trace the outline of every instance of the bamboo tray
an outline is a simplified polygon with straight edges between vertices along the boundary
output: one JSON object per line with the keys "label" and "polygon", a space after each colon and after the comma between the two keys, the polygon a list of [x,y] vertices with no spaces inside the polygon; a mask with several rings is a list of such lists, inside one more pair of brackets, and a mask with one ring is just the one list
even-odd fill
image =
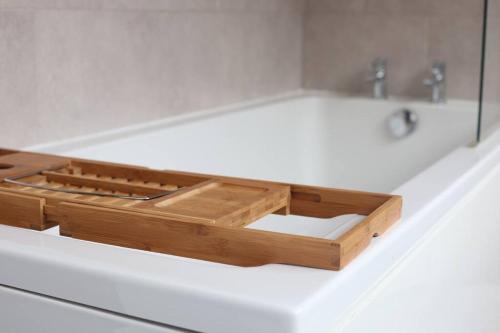
{"label": "bamboo tray", "polygon": [[[160,171],[140,167],[0,149],[0,224],[38,230],[60,225],[60,235],[91,241],[241,266],[257,266],[272,263],[289,264],[333,270],[340,270],[366,248],[373,237],[381,234],[400,217],[402,200],[400,196],[344,190],[172,171]],[[337,239],[333,240],[249,229],[244,227],[268,214],[295,215],[323,218],[330,218],[347,214],[366,215],[365,219]]]}

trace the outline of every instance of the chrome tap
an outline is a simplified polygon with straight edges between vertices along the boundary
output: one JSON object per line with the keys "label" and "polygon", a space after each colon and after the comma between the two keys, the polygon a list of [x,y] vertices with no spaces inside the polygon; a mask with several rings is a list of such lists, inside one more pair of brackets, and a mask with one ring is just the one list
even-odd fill
{"label": "chrome tap", "polygon": [[376,99],[386,99],[388,94],[387,93],[387,60],[383,58],[376,58],[372,63],[372,76],[368,78],[368,81],[373,83],[373,97]]}
{"label": "chrome tap", "polygon": [[424,80],[423,84],[432,88],[432,92],[431,101],[434,103],[446,103],[446,64],[443,62],[435,62],[432,67],[431,73],[432,77]]}

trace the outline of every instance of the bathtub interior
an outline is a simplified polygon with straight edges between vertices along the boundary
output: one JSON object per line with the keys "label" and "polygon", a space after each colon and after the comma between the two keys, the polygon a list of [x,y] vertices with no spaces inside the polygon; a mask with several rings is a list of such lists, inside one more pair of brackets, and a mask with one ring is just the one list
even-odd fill
{"label": "bathtub interior", "polygon": [[[355,189],[376,192],[391,192],[451,150],[472,140],[474,135],[475,108],[473,103],[460,102],[439,106],[423,103],[400,101],[377,101],[362,99],[308,96],[235,111],[176,124],[159,129],[65,152],[70,156],[142,165],[158,169],[180,170],[339,188]],[[335,239],[364,218],[357,215],[346,215],[327,220],[294,216],[269,215],[250,225],[250,228]],[[409,108],[417,113],[419,120],[417,130],[407,137],[400,139],[392,138],[387,129],[387,117],[403,108]]]}
{"label": "bathtub interior", "polygon": [[[464,102],[444,105],[398,101],[376,101],[365,99],[354,99],[311,97],[304,97],[191,121],[140,134],[65,152],[71,156],[142,165],[154,168],[178,170],[297,183],[380,192],[390,192],[454,149],[474,140],[476,113],[475,103]],[[392,139],[387,129],[387,118],[394,112],[403,108],[413,109],[419,117],[418,129],[406,138]]]}

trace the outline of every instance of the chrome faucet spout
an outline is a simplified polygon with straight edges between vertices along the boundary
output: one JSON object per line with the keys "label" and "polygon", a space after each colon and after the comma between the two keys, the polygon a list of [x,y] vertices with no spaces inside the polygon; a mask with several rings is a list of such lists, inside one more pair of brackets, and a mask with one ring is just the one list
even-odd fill
{"label": "chrome faucet spout", "polygon": [[368,79],[369,82],[373,83],[373,97],[376,99],[386,99],[388,95],[387,92],[387,60],[383,58],[376,58],[372,63],[372,75]]}
{"label": "chrome faucet spout", "polygon": [[432,91],[431,98],[432,103],[446,103],[446,64],[443,62],[435,62],[432,67],[431,74],[431,78],[426,79],[423,81],[423,85],[431,87]]}

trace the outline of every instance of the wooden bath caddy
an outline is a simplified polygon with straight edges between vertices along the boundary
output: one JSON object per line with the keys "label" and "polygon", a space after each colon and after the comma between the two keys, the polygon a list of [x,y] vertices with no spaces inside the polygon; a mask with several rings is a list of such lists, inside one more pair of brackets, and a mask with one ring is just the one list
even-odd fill
{"label": "wooden bath caddy", "polygon": [[[399,196],[343,190],[171,171],[159,171],[140,167],[0,149],[0,224],[40,230],[59,225],[61,235],[91,241],[241,266],[255,266],[273,263],[289,264],[334,270],[341,269],[368,246],[372,237],[381,234],[400,217],[402,200]],[[347,214],[367,215],[364,220],[335,240],[256,230],[243,227],[270,213],[277,214],[329,218]]]}

